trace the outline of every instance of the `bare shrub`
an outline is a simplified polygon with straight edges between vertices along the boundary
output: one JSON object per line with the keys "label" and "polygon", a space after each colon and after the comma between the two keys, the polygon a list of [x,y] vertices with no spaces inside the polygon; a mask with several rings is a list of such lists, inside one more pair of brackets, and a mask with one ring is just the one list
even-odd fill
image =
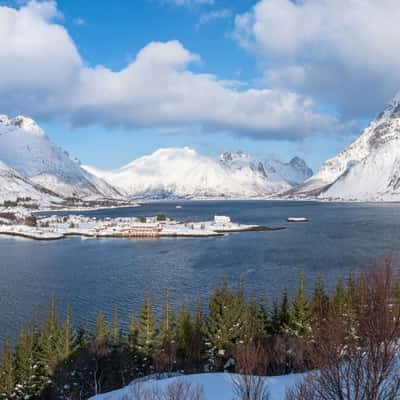
{"label": "bare shrub", "polygon": [[189,382],[182,380],[170,384],[163,390],[157,387],[148,389],[144,389],[140,382],[136,383],[130,388],[130,392],[122,398],[125,400],[202,400],[204,396],[204,391],[202,385],[193,385]]}
{"label": "bare shrub", "polygon": [[357,286],[352,320],[344,320],[335,316],[333,312],[314,329],[315,337],[314,364],[318,370],[307,375],[306,379],[287,393],[287,400],[397,400],[400,394],[399,354],[400,314],[399,299],[393,286],[391,265],[388,261],[384,266],[376,269],[361,277]]}
{"label": "bare shrub", "polygon": [[233,376],[232,381],[233,385],[233,389],[236,399],[241,400],[267,400],[270,398],[265,375],[268,365],[268,357],[265,350],[261,344],[250,343],[239,346],[235,356],[236,364],[236,370],[238,374]]}

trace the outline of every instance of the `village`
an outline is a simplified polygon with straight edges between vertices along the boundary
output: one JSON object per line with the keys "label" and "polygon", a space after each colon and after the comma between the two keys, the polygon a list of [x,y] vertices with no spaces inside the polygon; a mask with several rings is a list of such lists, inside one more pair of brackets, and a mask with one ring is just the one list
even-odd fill
{"label": "village", "polygon": [[84,239],[89,238],[150,238],[173,237],[205,237],[222,236],[228,233],[251,231],[262,231],[274,229],[257,225],[245,225],[231,221],[231,217],[215,215],[212,221],[191,222],[191,221],[182,222],[171,219],[162,214],[157,216],[145,217],[132,217],[106,218],[102,219],[79,215],[55,215],[44,217],[27,216],[22,220],[12,220],[5,218],[0,218],[0,235],[23,237],[36,240],[57,240],[72,236],[79,236]]}

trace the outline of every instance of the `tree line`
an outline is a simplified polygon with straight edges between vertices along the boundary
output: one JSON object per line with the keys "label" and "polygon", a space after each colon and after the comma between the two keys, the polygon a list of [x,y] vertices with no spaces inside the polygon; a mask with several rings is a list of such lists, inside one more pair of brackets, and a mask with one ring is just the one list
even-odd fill
{"label": "tree line", "polygon": [[[371,272],[339,279],[334,290],[327,294],[323,280],[318,278],[311,293],[306,292],[304,274],[300,278],[298,289],[292,298],[285,288],[280,297],[271,304],[255,293],[247,296],[242,280],[233,288],[229,287],[226,278],[207,300],[207,307],[199,300],[193,312],[185,302],[175,311],[167,291],[162,312],[159,317],[155,316],[150,295],[146,295],[139,313],[132,312],[126,331],[122,329],[117,307],[109,321],[100,310],[92,330],[84,324],[74,325],[70,308],[60,317],[54,298],[50,303],[42,321],[36,318],[21,329],[15,347],[6,340],[0,365],[0,399],[84,399],[96,394],[122,387],[137,378],[152,374],[209,372],[226,370],[245,374],[272,375],[318,370],[318,374],[308,373],[307,379],[288,393],[289,400],[346,399],[391,399],[390,395],[400,388],[400,379],[392,377],[400,329],[400,281],[394,278],[390,262]],[[392,384],[386,387],[385,398],[380,391],[390,375]],[[359,397],[353,394],[356,386]],[[259,400],[255,397],[242,400]],[[367,386],[371,391],[364,394]],[[242,380],[248,385],[251,380]],[[367,373],[371,368],[374,374]]]}

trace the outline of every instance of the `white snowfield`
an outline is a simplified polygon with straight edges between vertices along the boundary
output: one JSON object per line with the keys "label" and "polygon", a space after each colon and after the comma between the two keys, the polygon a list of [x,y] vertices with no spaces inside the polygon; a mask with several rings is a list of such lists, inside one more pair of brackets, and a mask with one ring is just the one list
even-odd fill
{"label": "white snowfield", "polygon": [[292,191],[294,196],[315,197],[324,200],[364,201],[400,201],[400,92],[386,107],[382,113],[364,130],[359,138],[333,158],[325,162],[317,172],[302,185]]}
{"label": "white snowfield", "polygon": [[168,148],[160,149],[150,155],[142,157],[115,171],[102,171],[89,166],[83,166],[87,171],[103,179],[131,198],[190,198],[194,199],[215,198],[269,198],[290,189],[294,184],[302,182],[313,173],[303,161],[297,158],[286,164],[278,161],[262,162],[254,160],[248,155],[240,151],[233,153],[228,152],[221,155],[220,160],[198,154],[193,148],[186,147],[182,148]]}
{"label": "white snowfield", "polygon": [[[139,384],[142,391],[151,390],[155,388],[161,390],[165,390],[168,386],[177,382],[187,382],[193,386],[191,387],[202,386],[204,395],[202,400],[232,400],[236,398],[233,388],[232,381],[236,376],[235,374],[221,373],[206,373],[181,376],[158,380],[149,380]],[[303,376],[302,374],[287,375],[274,377],[266,377],[265,379],[271,396],[269,400],[284,400],[287,389],[301,380]],[[92,397],[91,400],[134,400],[133,391],[133,386],[135,382],[122,389],[99,395]]]}

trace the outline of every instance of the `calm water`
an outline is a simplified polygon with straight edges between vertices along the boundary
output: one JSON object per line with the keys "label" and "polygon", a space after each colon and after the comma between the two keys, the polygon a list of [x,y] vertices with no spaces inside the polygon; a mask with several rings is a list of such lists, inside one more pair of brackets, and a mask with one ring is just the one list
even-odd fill
{"label": "calm water", "polygon": [[[84,213],[100,217],[108,216],[153,215],[161,212],[181,220],[201,220],[213,218],[214,213],[229,215],[238,222],[274,226],[288,226],[287,230],[271,232],[251,232],[231,235],[220,238],[192,238],[140,240],[118,239],[85,240],[70,238],[56,242],[37,242],[20,239],[0,238],[0,342],[7,336],[14,338],[20,325],[33,316],[36,307],[47,304],[51,296],[55,295],[60,307],[71,305],[76,320],[87,319],[91,324],[100,308],[110,315],[116,304],[121,313],[124,318],[133,309],[138,309],[147,290],[152,293],[154,305],[158,308],[162,304],[166,288],[170,288],[172,297],[178,305],[183,300],[193,304],[198,296],[207,296],[226,274],[231,284],[235,284],[239,276],[243,278],[248,289],[255,289],[272,297],[279,294],[286,286],[292,293],[297,285],[300,273],[304,271],[311,285],[318,275],[324,277],[327,287],[333,287],[337,277],[351,270],[363,269],[387,256],[399,261],[400,249],[400,204],[332,204],[300,202],[233,201],[209,202],[188,202],[154,203],[137,208],[106,210]],[[308,216],[312,222],[305,224],[287,224],[287,216]],[[176,209],[176,204],[181,204],[184,208]]]}

